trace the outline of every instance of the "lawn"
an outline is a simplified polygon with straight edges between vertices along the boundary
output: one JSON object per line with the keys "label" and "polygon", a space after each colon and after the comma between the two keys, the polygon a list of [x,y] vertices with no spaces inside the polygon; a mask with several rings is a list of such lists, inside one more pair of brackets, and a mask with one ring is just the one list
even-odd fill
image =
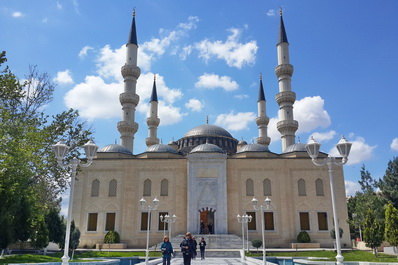
{"label": "lawn", "polygon": [[[54,262],[60,262],[64,252],[59,252],[52,254],[47,255],[37,254],[29,254],[13,255],[7,256],[3,259],[0,259],[0,264],[13,263],[31,263]],[[74,262],[89,261],[80,259],[87,258],[116,257],[145,257],[145,252],[119,252],[97,251],[86,251],[84,252],[76,252],[74,256],[74,260],[70,260],[70,262]],[[156,252],[150,251],[149,254],[150,257],[159,257],[161,256],[160,252]]]}
{"label": "lawn", "polygon": [[[357,250],[351,251],[345,251],[341,254],[344,256],[344,261],[357,261],[380,262],[398,262],[397,256],[388,255],[381,253],[379,253],[377,258],[374,254],[370,253],[372,252]],[[336,254],[334,251],[292,251],[290,252],[266,252],[267,256],[284,257],[312,257],[329,258],[327,259],[334,262]],[[253,253],[249,256],[262,256],[261,250],[259,253]]]}

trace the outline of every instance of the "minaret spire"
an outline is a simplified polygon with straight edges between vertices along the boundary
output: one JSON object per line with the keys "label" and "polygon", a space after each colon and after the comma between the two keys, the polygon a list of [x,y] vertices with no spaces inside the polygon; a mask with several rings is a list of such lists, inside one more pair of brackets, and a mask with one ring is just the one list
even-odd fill
{"label": "minaret spire", "polygon": [[148,147],[156,144],[159,144],[159,138],[157,138],[157,130],[159,123],[160,125],[160,120],[158,117],[158,100],[157,96],[156,79],[156,75],[155,73],[150,103],[150,115],[147,119],[148,131],[148,136],[145,141]]}
{"label": "minaret spire", "polygon": [[259,137],[257,139],[257,144],[265,145],[267,148],[270,143],[271,139],[267,135],[267,128],[269,121],[269,119],[266,114],[266,101],[263,86],[262,79],[262,75],[260,72],[260,81],[258,99],[257,103],[258,107],[258,117],[256,118],[256,122],[258,126]]}
{"label": "minaret spire", "polygon": [[117,127],[121,135],[121,145],[125,147],[133,153],[134,136],[138,129],[138,125],[135,121],[135,109],[139,102],[139,97],[136,93],[136,82],[140,75],[140,69],[137,65],[137,54],[138,48],[136,32],[135,17],[135,9],[133,15],[132,24],[128,41],[126,45],[126,60],[125,65],[121,68],[121,72],[124,79],[124,91],[120,94],[119,99],[122,106],[123,117],[122,121],[118,122]]}
{"label": "minaret spire", "polygon": [[289,45],[283,21],[282,13],[282,9],[280,9],[280,26],[277,46],[278,64],[275,69],[276,76],[278,77],[279,93],[275,96],[280,109],[279,114],[279,121],[277,124],[277,130],[281,133],[282,151],[283,153],[288,146],[295,144],[295,133],[298,128],[298,122],[294,120],[293,109],[293,105],[297,95],[291,90],[291,78],[293,74],[293,67],[290,63],[289,54]]}

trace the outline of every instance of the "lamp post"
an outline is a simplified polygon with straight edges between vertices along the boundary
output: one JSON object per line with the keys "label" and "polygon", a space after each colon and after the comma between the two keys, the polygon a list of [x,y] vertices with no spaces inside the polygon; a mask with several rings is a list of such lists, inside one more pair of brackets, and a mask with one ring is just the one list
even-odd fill
{"label": "lamp post", "polygon": [[153,204],[149,203],[143,198],[140,201],[140,207],[142,211],[146,211],[148,212],[147,231],[146,253],[146,255],[145,264],[148,265],[149,263],[149,235],[150,225],[151,211],[157,209],[159,202],[159,200],[155,197],[154,201],[153,199]]}
{"label": "lamp post", "polygon": [[249,214],[247,224],[246,226],[247,230],[246,234],[247,246],[247,252],[249,252],[249,240],[248,227],[248,223],[252,221],[252,216],[250,215]]}
{"label": "lamp post", "polygon": [[70,235],[70,230],[72,215],[73,200],[74,192],[74,184],[77,171],[77,166],[79,165],[83,167],[87,167],[91,165],[92,161],[98,150],[98,146],[91,140],[83,146],[86,155],[87,161],[85,164],[81,164],[81,160],[75,157],[71,159],[69,163],[64,163],[63,160],[70,147],[68,146],[61,139],[57,144],[53,145],[53,149],[55,153],[59,166],[65,168],[69,167],[72,169],[71,176],[70,190],[67,221],[65,240],[64,247],[64,256],[60,259],[62,259],[62,265],[68,265],[69,263],[70,257],[68,256]]}
{"label": "lamp post", "polygon": [[[163,223],[166,223],[168,224],[169,236],[169,240],[171,237],[171,224],[176,222],[177,216],[175,214],[172,216],[170,216],[167,214],[163,217],[161,214],[160,219]],[[164,237],[165,235],[165,224],[164,225]]]}
{"label": "lamp post", "polygon": [[252,202],[254,210],[259,211],[260,211],[261,215],[262,231],[262,236],[263,254],[263,265],[266,265],[266,259],[265,240],[265,235],[264,216],[264,209],[268,209],[271,203],[271,199],[268,198],[268,197],[264,200],[265,204],[264,206],[263,204],[257,207],[258,200],[255,198],[252,199]]}
{"label": "lamp post", "polygon": [[[244,215],[240,216],[238,213],[237,217],[238,223],[241,223],[242,225],[242,246],[243,254],[242,258],[245,259],[244,252],[245,254],[245,246],[244,229],[244,225],[251,221],[252,220],[252,216]],[[248,238],[248,232],[247,234],[247,240]]]}
{"label": "lamp post", "polygon": [[352,143],[349,143],[343,136],[336,146],[342,158],[341,162],[337,161],[335,157],[330,156],[330,155],[322,160],[317,159],[319,152],[320,148],[320,144],[315,141],[312,136],[306,146],[306,149],[313,162],[316,166],[322,166],[327,165],[328,167],[329,176],[331,192],[332,205],[334,224],[336,239],[337,254],[336,259],[338,265],[343,263],[344,258],[341,254],[340,229],[339,229],[337,212],[336,208],[336,204],[334,184],[333,165],[341,166],[347,163]]}

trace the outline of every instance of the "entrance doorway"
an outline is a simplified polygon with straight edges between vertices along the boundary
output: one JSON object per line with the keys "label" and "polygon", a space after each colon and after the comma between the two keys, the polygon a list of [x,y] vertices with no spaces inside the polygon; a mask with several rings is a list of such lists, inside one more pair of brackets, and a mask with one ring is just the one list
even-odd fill
{"label": "entrance doorway", "polygon": [[214,234],[214,226],[215,228],[214,219],[215,221],[214,215],[214,211],[210,210],[204,210],[200,211],[200,217],[199,215],[200,221],[200,234]]}

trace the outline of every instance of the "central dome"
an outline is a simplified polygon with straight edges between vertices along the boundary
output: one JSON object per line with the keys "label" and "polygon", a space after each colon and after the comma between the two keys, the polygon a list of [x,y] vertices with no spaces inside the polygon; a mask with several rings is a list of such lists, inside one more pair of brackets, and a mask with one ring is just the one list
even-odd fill
{"label": "central dome", "polygon": [[224,137],[233,138],[231,134],[229,132],[222,128],[218,126],[214,125],[205,124],[196,127],[187,132],[183,137],[183,138],[187,137],[204,136],[219,136]]}
{"label": "central dome", "polygon": [[179,152],[185,155],[191,152],[191,150],[198,146],[206,143],[214,145],[220,148],[228,154],[232,154],[236,153],[236,149],[238,141],[226,130],[218,126],[214,125],[205,124],[195,127],[190,130],[180,139],[177,142]]}

